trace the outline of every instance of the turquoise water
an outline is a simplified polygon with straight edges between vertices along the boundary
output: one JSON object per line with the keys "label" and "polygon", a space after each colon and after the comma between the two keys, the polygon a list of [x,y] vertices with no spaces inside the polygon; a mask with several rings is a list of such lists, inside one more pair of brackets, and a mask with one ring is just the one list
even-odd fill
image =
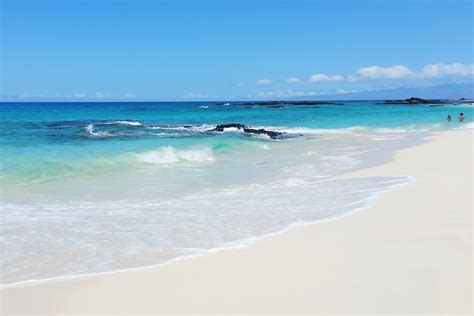
{"label": "turquoise water", "polygon": [[[298,224],[337,217],[367,206],[381,192],[409,181],[407,177],[395,177],[343,180],[337,178],[341,173],[386,161],[395,150],[420,143],[429,132],[472,127],[473,106],[454,104],[443,106],[388,106],[366,101],[327,105],[270,107],[252,106],[241,103],[198,102],[194,103],[0,103],[0,146],[1,154],[0,177],[2,188],[2,284],[94,273],[162,264],[178,258],[205,253],[214,249],[242,245],[262,236],[278,232]],[[212,131],[217,124],[240,123],[252,128],[280,132],[277,137],[249,133],[229,127],[222,132]],[[461,111],[466,115],[466,121],[460,124],[456,118]],[[454,118],[450,123],[444,119],[449,113]]]}
{"label": "turquoise water", "polygon": [[[0,103],[1,124],[0,131],[0,144],[3,155],[1,170],[2,181],[21,184],[52,179],[63,176],[72,176],[100,172],[115,167],[108,160],[117,158],[122,154],[150,151],[163,146],[171,146],[176,149],[191,148],[198,145],[204,145],[219,153],[229,148],[244,146],[256,140],[248,135],[232,135],[206,132],[217,124],[242,123],[251,126],[286,132],[288,138],[296,137],[300,134],[313,134],[329,132],[333,129],[358,128],[374,131],[383,129],[397,131],[438,130],[460,127],[456,120],[457,112],[466,112],[466,126],[472,121],[472,107],[386,106],[370,102],[347,102],[343,105],[289,106],[281,108],[273,108],[258,106],[248,106],[237,103],[226,105],[214,103]],[[122,157],[124,161],[119,162],[118,168],[133,163]],[[450,113],[455,120],[448,124],[444,119]]]}

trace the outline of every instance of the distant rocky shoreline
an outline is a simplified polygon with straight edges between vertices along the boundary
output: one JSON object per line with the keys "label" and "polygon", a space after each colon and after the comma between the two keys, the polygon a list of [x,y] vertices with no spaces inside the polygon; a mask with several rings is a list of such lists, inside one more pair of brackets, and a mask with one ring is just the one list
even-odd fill
{"label": "distant rocky shoreline", "polygon": [[[323,101],[307,100],[301,101],[275,100],[270,101],[259,101],[243,102],[239,102],[236,104],[248,107],[256,107],[278,108],[282,108],[288,106],[309,106],[316,107],[320,105],[345,105],[340,101]],[[425,99],[417,97],[411,97],[407,99],[399,99],[379,101],[371,101],[379,105],[418,105],[441,106],[446,104],[455,103],[461,103],[474,104],[474,100],[470,99],[462,98],[454,100],[442,99]],[[214,105],[230,105],[230,103],[217,103]]]}
{"label": "distant rocky shoreline", "polygon": [[447,101],[436,99],[425,99],[413,97],[411,97],[411,98],[399,100],[386,100],[381,104],[394,105],[421,105],[419,104],[428,105],[443,105],[448,103]]}
{"label": "distant rocky shoreline", "polygon": [[[241,105],[246,106],[258,106],[276,108],[280,108],[286,106],[304,106],[327,105],[342,105],[344,104],[339,102],[325,101],[290,101],[276,100],[274,101],[263,101],[245,102],[241,103]],[[215,105],[227,105],[230,103],[218,103]]]}

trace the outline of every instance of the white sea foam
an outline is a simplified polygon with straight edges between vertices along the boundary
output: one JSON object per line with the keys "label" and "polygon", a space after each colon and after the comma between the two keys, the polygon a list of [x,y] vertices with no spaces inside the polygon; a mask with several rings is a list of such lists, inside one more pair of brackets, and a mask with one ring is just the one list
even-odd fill
{"label": "white sea foam", "polygon": [[464,123],[460,124],[457,128],[456,126],[455,129],[474,129],[474,122],[470,122],[466,123]]}
{"label": "white sea foam", "polygon": [[142,126],[142,123],[141,123],[137,121],[128,121],[123,120],[119,121],[114,121],[105,123],[105,124],[110,125],[118,125],[135,126]]}
{"label": "white sea foam", "polygon": [[[2,202],[2,219],[4,223],[1,240],[5,255],[2,262],[2,282],[7,283],[74,275],[96,273],[168,263],[182,258],[248,244],[257,239],[306,223],[337,218],[368,206],[375,196],[381,192],[406,182],[406,177],[389,178],[337,179],[337,175],[351,168],[358,167],[367,156],[361,154],[373,149],[391,150],[393,145],[376,141],[369,137],[355,133],[349,137],[320,137],[268,144],[260,141],[251,141],[245,147],[230,145],[230,149],[219,152],[219,156],[208,146],[177,147],[167,146],[144,152],[126,153],[104,157],[93,163],[86,180],[65,187],[59,201],[36,194],[29,203],[22,195],[21,202],[11,203]],[[113,170],[105,177],[96,171],[109,168]],[[98,133],[91,124],[87,133]],[[63,192],[72,193],[72,198],[64,198]],[[199,126],[208,131],[214,126]],[[81,165],[91,166],[88,160]],[[30,230],[25,235],[25,227]],[[177,128],[190,129],[183,126]]]}
{"label": "white sea foam", "polygon": [[378,133],[386,134],[390,133],[395,134],[401,133],[422,132],[427,132],[433,129],[440,127],[440,124],[433,124],[429,127],[426,127],[411,125],[404,127],[381,128],[377,128],[375,131]]}
{"label": "white sea foam", "polygon": [[[438,130],[443,127],[441,124],[421,125],[411,125],[399,127],[381,127],[357,126],[338,128],[321,128],[299,127],[277,126],[248,126],[246,127],[257,129],[264,129],[268,131],[273,131],[291,135],[345,135],[354,134],[358,135],[379,134],[400,134],[418,132],[428,132],[434,130]],[[153,129],[174,130],[195,132],[198,133],[207,132],[214,129],[217,125],[203,124],[204,125],[180,126],[150,126],[149,128]],[[235,127],[227,127],[220,133],[244,133],[243,129]],[[256,134],[252,136],[258,137],[269,138],[267,134]]]}
{"label": "white sea foam", "polygon": [[165,146],[156,150],[146,152],[138,154],[135,154],[136,158],[139,162],[150,164],[173,164],[181,162],[199,162],[197,163],[214,162],[215,158],[213,155],[212,149],[208,147],[200,147],[195,149],[179,150],[173,147],[169,146]]}
{"label": "white sea foam", "polygon": [[243,129],[235,127],[227,127],[223,129],[225,133],[226,132],[234,133],[237,132],[243,132]]}
{"label": "white sea foam", "polygon": [[88,124],[85,128],[86,133],[92,136],[99,137],[110,137],[115,136],[110,132],[106,131],[102,131],[96,132],[95,130],[95,126],[91,123],[92,124]]}
{"label": "white sea foam", "polygon": [[149,126],[150,129],[163,130],[177,130],[182,131],[201,132],[205,132],[210,130],[216,127],[216,125],[204,124],[200,125],[180,126]]}
{"label": "white sea foam", "polygon": [[262,128],[268,130],[280,132],[290,134],[317,134],[315,135],[322,134],[349,134],[361,132],[366,132],[370,129],[368,127],[358,126],[343,128],[330,128],[326,129],[322,128],[318,128],[296,127],[286,127],[264,126],[254,127],[258,129]]}
{"label": "white sea foam", "polygon": [[[151,200],[123,200],[98,202],[72,201],[65,203],[42,203],[34,205],[3,204],[5,229],[3,231],[6,261],[2,262],[5,284],[24,281],[103,272],[161,264],[194,254],[197,255],[250,244],[259,238],[284,231],[303,224],[337,218],[369,206],[378,194],[407,182],[408,177],[389,177],[385,178],[341,179],[314,181],[293,178],[260,185],[230,187],[202,191],[197,194],[185,195],[174,198],[159,198]],[[23,234],[25,225],[36,227],[27,235]],[[28,246],[29,251],[18,251]]]}
{"label": "white sea foam", "polygon": [[462,108],[470,108],[474,107],[474,102],[470,102],[468,103],[461,103],[445,105],[445,107],[449,107]]}
{"label": "white sea foam", "polygon": [[359,134],[398,134],[403,133],[424,132],[428,132],[432,130],[438,130],[442,125],[440,124],[431,124],[427,126],[410,125],[401,127],[386,128],[382,128],[365,126],[356,126],[340,128],[319,128],[297,127],[268,126],[260,126],[254,128],[261,128],[268,130],[291,134],[316,135]]}

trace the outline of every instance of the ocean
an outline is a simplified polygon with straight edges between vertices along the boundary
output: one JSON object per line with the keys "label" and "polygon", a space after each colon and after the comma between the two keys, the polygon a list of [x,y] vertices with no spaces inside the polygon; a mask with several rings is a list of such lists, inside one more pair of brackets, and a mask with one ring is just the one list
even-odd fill
{"label": "ocean", "polygon": [[[0,283],[5,286],[29,282],[131,269],[165,264],[184,258],[247,245],[265,236],[279,233],[300,225],[338,218],[370,206],[380,193],[416,180],[407,175],[347,179],[340,176],[347,172],[381,164],[390,160],[395,151],[425,142],[430,133],[473,127],[473,105],[456,103],[440,106],[418,105],[383,105],[376,101],[345,101],[328,104],[263,106],[242,102],[152,102],[86,103],[0,103],[0,152],[1,216],[0,241],[2,250]],[[465,113],[465,123],[457,122],[459,112]],[[450,123],[445,120],[448,113],[454,118]]]}

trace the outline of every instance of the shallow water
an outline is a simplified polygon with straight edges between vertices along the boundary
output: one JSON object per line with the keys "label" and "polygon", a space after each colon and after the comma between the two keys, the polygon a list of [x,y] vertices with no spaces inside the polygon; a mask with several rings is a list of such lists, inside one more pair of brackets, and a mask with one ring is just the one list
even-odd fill
{"label": "shallow water", "polygon": [[[101,272],[160,264],[180,257],[207,252],[211,249],[234,246],[254,238],[283,230],[292,225],[339,217],[366,206],[381,192],[410,181],[408,177],[388,177],[341,180],[338,176],[344,172],[386,162],[395,150],[420,143],[429,132],[472,127],[473,107],[453,105],[439,107],[419,106],[383,106],[368,102],[347,102],[342,105],[290,106],[281,108],[253,107],[239,103],[225,105],[214,103],[0,103],[1,121],[0,131],[2,202],[2,222],[1,231],[2,259],[1,284],[9,284],[24,281]],[[253,128],[282,132],[277,138],[247,133],[238,128],[226,129],[222,132],[211,131],[216,124],[241,123]],[[444,118],[450,113],[454,118],[458,112],[465,112],[466,123],[445,122]]]}

